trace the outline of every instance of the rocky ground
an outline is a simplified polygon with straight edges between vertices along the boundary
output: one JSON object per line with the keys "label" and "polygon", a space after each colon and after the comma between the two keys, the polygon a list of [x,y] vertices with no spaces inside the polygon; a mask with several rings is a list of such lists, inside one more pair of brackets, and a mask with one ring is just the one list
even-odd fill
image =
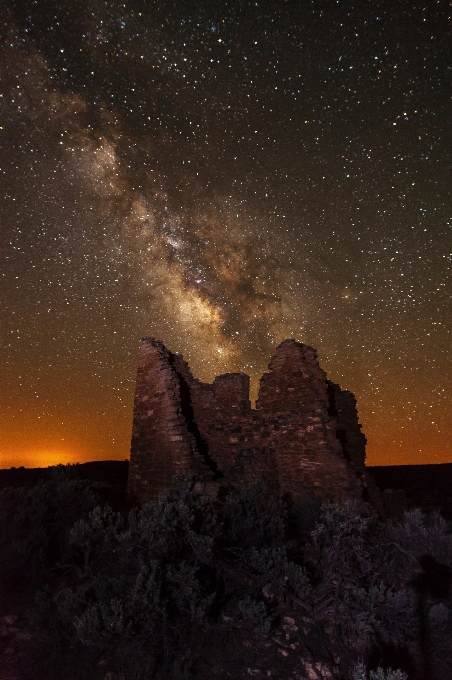
{"label": "rocky ground", "polygon": [[31,633],[25,632],[26,620],[16,615],[11,614],[0,617],[0,680],[25,680],[24,659],[21,652],[21,648],[24,642],[31,639]]}

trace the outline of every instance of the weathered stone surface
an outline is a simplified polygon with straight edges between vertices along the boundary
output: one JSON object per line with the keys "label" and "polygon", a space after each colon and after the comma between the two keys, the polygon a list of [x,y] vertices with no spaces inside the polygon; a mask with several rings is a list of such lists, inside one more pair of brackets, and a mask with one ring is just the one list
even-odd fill
{"label": "weathered stone surface", "polygon": [[187,471],[193,464],[195,444],[189,430],[187,420],[182,411],[181,403],[183,396],[181,388],[181,378],[172,365],[172,356],[162,343],[151,339],[147,339],[142,341],[137,377],[134,405],[134,415],[131,450],[131,460],[129,476],[128,490],[142,501],[155,500],[163,490],[169,486],[175,473],[179,471]]}
{"label": "weathered stone surface", "polygon": [[371,500],[366,482],[365,455],[365,439],[358,420],[354,395],[328,380],[318,363],[315,349],[289,339],[279,345],[266,373],[262,376],[255,410],[251,408],[249,397],[249,377],[242,373],[220,375],[210,384],[203,383],[193,377],[188,366],[181,356],[171,354],[162,343],[152,338],[142,340],[137,379],[128,492],[142,502],[152,501],[168,488],[175,472],[195,469],[206,488],[214,489],[224,486],[243,488],[258,480],[264,481],[271,492],[278,496],[289,495],[297,505],[322,497],[339,503],[354,499]]}

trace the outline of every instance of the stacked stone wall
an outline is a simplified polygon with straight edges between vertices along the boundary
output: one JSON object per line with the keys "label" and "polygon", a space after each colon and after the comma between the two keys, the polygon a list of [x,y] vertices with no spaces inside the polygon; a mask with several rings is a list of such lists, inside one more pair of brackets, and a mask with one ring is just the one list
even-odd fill
{"label": "stacked stone wall", "polygon": [[355,399],[352,394],[327,381],[313,348],[291,340],[283,341],[269,365],[269,372],[262,377],[255,409],[251,409],[249,397],[249,377],[242,373],[221,375],[208,385],[194,378],[181,356],[170,354],[162,344],[152,339],[144,339],[137,380],[131,460],[131,477],[130,488],[141,501],[154,499],[170,485],[172,476],[176,471],[194,468],[207,479],[227,487],[243,488],[261,479],[276,496],[289,494],[297,505],[322,497],[341,503],[351,498],[361,499],[365,490],[364,472],[365,440],[358,422]]}
{"label": "stacked stone wall", "polygon": [[171,355],[162,343],[146,338],[141,345],[134,402],[134,414],[128,486],[128,493],[142,501],[151,501],[157,499],[161,492],[171,485],[174,474],[192,469],[195,459],[196,445],[187,425],[181,405],[180,378],[172,366]]}
{"label": "stacked stone wall", "polygon": [[256,408],[265,418],[270,429],[270,439],[275,450],[278,463],[280,491],[291,495],[296,502],[305,502],[320,496],[341,501],[346,496],[359,494],[360,483],[347,464],[341,444],[336,435],[336,422],[328,413],[329,404],[326,375],[319,365],[315,349],[288,339],[278,347],[276,355],[269,365],[270,371],[261,378],[260,387]]}

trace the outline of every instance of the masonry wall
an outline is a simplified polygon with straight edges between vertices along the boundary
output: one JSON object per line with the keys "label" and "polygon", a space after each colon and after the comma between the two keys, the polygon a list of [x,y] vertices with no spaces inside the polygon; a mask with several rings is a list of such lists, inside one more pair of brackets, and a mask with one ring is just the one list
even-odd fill
{"label": "masonry wall", "polygon": [[249,377],[242,373],[221,375],[210,384],[202,383],[193,377],[187,365],[179,355],[173,355],[159,342],[148,338],[143,341],[136,391],[129,488],[141,501],[152,500],[167,488],[175,471],[194,467],[204,479],[225,487],[244,488],[260,478],[276,496],[289,494],[295,503],[304,503],[320,497],[340,502],[353,498],[361,499],[365,490],[364,472],[365,439],[357,418],[356,403],[352,394],[327,381],[325,373],[319,366],[315,349],[289,339],[279,346],[266,374],[261,379],[256,409],[251,409],[249,398]]}
{"label": "masonry wall", "polygon": [[134,412],[128,486],[128,494],[143,502],[156,500],[163,491],[170,486],[174,474],[191,469],[194,465],[196,445],[187,425],[187,420],[183,412],[181,401],[181,383],[179,375],[172,366],[172,356],[162,343],[146,337],[141,344],[134,402]]}
{"label": "masonry wall", "polygon": [[281,494],[289,493],[296,502],[306,502],[320,496],[332,500],[343,501],[352,496],[360,496],[362,483],[347,463],[341,443],[336,436],[337,422],[330,414],[326,375],[318,364],[316,352],[313,348],[290,339],[280,344],[269,366],[270,371],[262,377],[256,407],[263,415],[269,426],[273,425],[271,437],[277,456]]}

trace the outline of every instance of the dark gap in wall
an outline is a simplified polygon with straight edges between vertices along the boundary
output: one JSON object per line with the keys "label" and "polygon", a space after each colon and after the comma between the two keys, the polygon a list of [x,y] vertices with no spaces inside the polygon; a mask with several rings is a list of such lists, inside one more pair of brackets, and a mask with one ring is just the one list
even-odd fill
{"label": "dark gap in wall", "polygon": [[351,461],[351,458],[348,452],[346,447],[347,441],[347,435],[346,430],[342,429],[337,429],[336,432],[336,436],[340,442],[342,446],[344,456],[347,460]]}
{"label": "dark gap in wall", "polygon": [[219,470],[218,465],[209,454],[208,444],[203,438],[196,423],[191,398],[191,392],[190,387],[183,375],[176,372],[179,380],[180,390],[180,400],[181,408],[188,430],[195,440],[197,450],[202,457],[205,463],[213,473],[213,480],[223,477],[223,473]]}
{"label": "dark gap in wall", "polygon": [[335,389],[331,383],[328,383],[327,390],[328,399],[329,403],[327,411],[329,416],[337,416],[338,414],[336,403],[335,393]]}

